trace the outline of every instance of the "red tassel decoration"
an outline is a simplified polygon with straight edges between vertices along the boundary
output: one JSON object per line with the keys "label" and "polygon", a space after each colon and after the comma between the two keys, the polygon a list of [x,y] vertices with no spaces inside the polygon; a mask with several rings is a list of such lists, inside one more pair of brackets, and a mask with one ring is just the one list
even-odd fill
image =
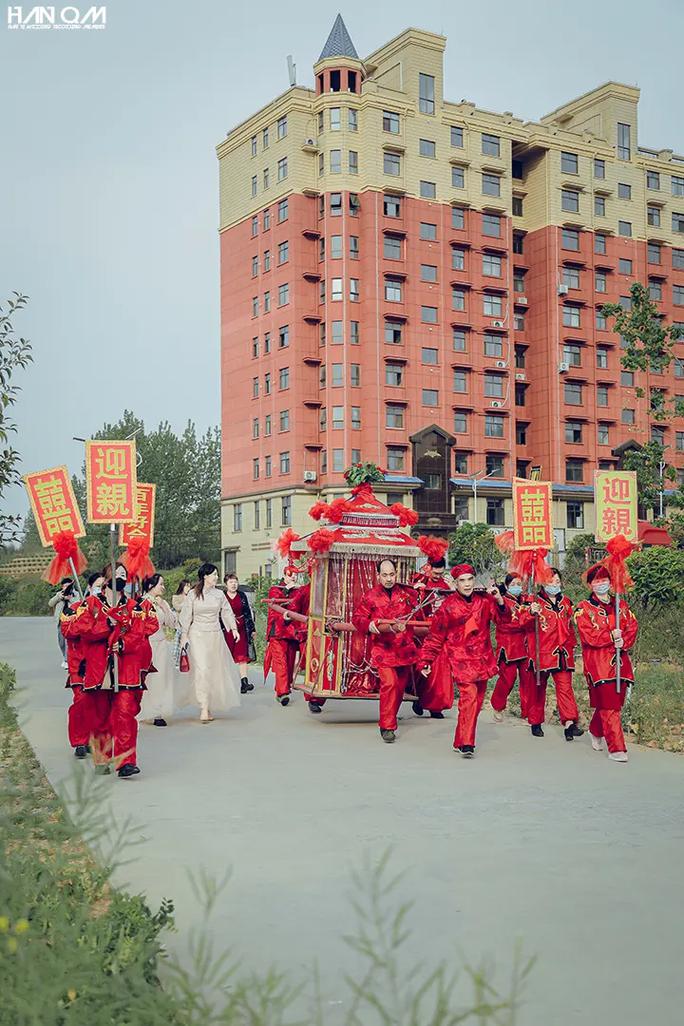
{"label": "red tassel decoration", "polygon": [[284,559],[290,560],[291,556],[291,550],[292,546],[296,541],[300,540],[300,536],[291,528],[287,528],[281,534],[276,543],[276,549],[280,556]]}
{"label": "red tassel decoration", "polygon": [[446,539],[438,538],[427,536],[420,536],[417,541],[418,546],[421,551],[428,559],[428,561],[438,561],[445,557],[449,544]]}
{"label": "red tassel decoration", "polygon": [[82,552],[72,531],[64,531],[55,534],[52,540],[52,544],[55,551],[55,556],[42,576],[44,580],[56,586],[65,576],[74,576],[70,561],[72,560],[77,574],[83,573],[87,566],[87,560]]}
{"label": "red tassel decoration", "polygon": [[325,528],[320,528],[308,538],[308,545],[311,551],[317,553],[323,553],[328,551],[332,546],[335,540],[335,532]]}
{"label": "red tassel decoration", "polygon": [[120,562],[124,565],[130,578],[137,578],[141,581],[155,572],[155,568],[149,557],[149,541],[143,537],[131,537],[126,550],[120,558]]}
{"label": "red tassel decoration", "polygon": [[390,507],[390,511],[399,518],[400,526],[404,527],[409,526],[413,526],[418,522],[419,516],[417,512],[404,506],[402,503],[395,503]]}
{"label": "red tassel decoration", "polygon": [[601,562],[610,576],[612,589],[615,594],[623,594],[634,585],[625,560],[639,547],[620,534],[615,536],[606,543],[606,549],[608,554]]}
{"label": "red tassel decoration", "polygon": [[550,583],[553,577],[553,572],[546,561],[549,549],[541,548],[530,550],[514,550],[514,531],[509,530],[495,536],[494,542],[501,552],[509,556],[508,572],[524,580],[533,579],[535,584],[543,584]]}
{"label": "red tassel decoration", "polygon": [[327,514],[327,519],[334,523],[339,523],[348,508],[347,500],[341,497],[334,500],[330,505]]}
{"label": "red tassel decoration", "polygon": [[323,518],[327,518],[330,508],[328,504],[319,500],[309,509],[309,515],[313,520],[319,521]]}

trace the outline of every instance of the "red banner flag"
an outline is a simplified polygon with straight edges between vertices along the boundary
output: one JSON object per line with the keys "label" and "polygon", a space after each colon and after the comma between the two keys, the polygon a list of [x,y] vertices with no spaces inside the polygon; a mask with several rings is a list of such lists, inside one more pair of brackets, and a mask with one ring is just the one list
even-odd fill
{"label": "red banner flag", "polygon": [[119,545],[128,546],[132,538],[140,538],[146,541],[148,550],[152,549],[154,544],[154,525],[156,485],[138,482],[136,488],[136,506],[137,516],[134,522],[120,525],[119,534]]}
{"label": "red banner flag", "polygon": [[23,477],[42,545],[46,547],[52,545],[54,537],[67,532],[78,538],[86,536],[67,466],[60,466],[47,470],[28,474]]}
{"label": "red banner flag", "polygon": [[91,441],[86,441],[86,470],[87,518],[90,523],[135,523],[137,513],[136,506],[136,450],[135,441]]}
{"label": "red banner flag", "polygon": [[552,486],[550,482],[532,481],[526,479],[514,478],[512,487],[513,511],[514,549],[518,551],[542,548],[549,549],[553,547],[551,500],[551,490]]}

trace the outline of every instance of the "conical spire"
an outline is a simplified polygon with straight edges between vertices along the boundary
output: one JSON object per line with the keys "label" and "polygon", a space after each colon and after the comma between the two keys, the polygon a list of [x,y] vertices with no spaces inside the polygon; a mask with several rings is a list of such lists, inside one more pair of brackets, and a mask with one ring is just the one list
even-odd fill
{"label": "conical spire", "polygon": [[324,47],[319,57],[319,61],[326,58],[337,57],[351,57],[358,60],[358,55],[342,18],[341,14],[338,13],[331,31]]}

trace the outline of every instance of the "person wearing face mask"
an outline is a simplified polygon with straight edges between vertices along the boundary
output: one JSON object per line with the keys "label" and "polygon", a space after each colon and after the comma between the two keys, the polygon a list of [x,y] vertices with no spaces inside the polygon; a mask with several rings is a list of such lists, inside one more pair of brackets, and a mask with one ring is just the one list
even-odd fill
{"label": "person wearing face mask", "polygon": [[527,718],[527,701],[530,690],[530,686],[534,684],[534,675],[529,671],[530,643],[534,646],[534,636],[531,630],[534,624],[534,617],[530,610],[529,602],[523,598],[523,587],[521,577],[508,573],[501,589],[511,620],[497,620],[495,632],[495,646],[499,675],[490,699],[495,722],[502,722],[508,699],[518,676],[520,697],[521,717]]}
{"label": "person wearing face mask", "polygon": [[564,731],[565,740],[569,742],[585,733],[578,725],[579,713],[572,685],[576,639],[573,622],[573,607],[569,599],[562,594],[562,578],[559,569],[550,568],[553,575],[550,582],[542,586],[537,597],[530,606],[530,611],[538,618],[539,630],[539,656],[540,686],[536,685],[534,641],[530,642],[530,657],[529,668],[534,678],[531,684],[527,710],[532,736],[544,737],[542,726],[545,718],[545,706],[547,682],[550,675],[555,687],[558,712]]}
{"label": "person wearing face mask", "polygon": [[452,676],[459,690],[458,715],[453,748],[465,758],[472,758],[475,752],[477,720],[484,700],[488,679],[496,674],[496,662],[491,644],[490,623],[510,619],[511,614],[497,585],[492,582],[485,592],[475,589],[475,570],[469,563],[452,567],[451,573],[456,585],[454,593],[447,597],[434,617],[422,646],[418,666],[426,677],[430,675],[433,666],[442,651],[447,650]]}
{"label": "person wearing face mask", "polygon": [[[275,698],[284,708],[289,704],[297,656],[300,646],[297,624],[283,613],[269,606],[268,611],[266,631],[266,649],[264,657],[264,682],[272,668],[275,676]],[[295,564],[289,564],[284,567],[282,580],[270,588],[267,597],[269,602],[288,608],[292,607],[298,591],[297,577],[299,570]]]}
{"label": "person wearing face mask", "polygon": [[221,624],[230,630],[235,641],[239,641],[239,633],[234,614],[224,593],[216,587],[219,571],[212,563],[204,563],[199,567],[197,584],[188,594],[182,606],[179,619],[181,628],[181,648],[188,648],[191,678],[197,702],[200,706],[200,721],[205,725],[213,720],[212,712],[228,710],[240,704],[240,682],[238,670],[224,640]]}
{"label": "person wearing face mask", "polygon": [[[628,652],[634,645],[638,630],[638,622],[624,598],[620,600],[620,628],[616,628],[615,601],[611,593],[610,575],[604,566],[596,564],[587,571],[586,580],[591,590],[591,597],[578,603],[575,613],[575,621],[578,631],[582,650],[584,671],[589,691],[590,705],[594,712],[588,729],[593,750],[601,751],[606,742],[609,760],[626,763],[628,758],[621,720],[621,711],[629,688],[634,682],[633,668]],[[618,657],[620,661],[620,689],[618,692],[616,672]]]}

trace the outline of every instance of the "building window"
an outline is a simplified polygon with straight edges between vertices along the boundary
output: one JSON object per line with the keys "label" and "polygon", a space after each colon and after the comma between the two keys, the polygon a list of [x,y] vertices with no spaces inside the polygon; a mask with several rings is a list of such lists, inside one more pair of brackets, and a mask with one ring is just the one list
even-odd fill
{"label": "building window", "polygon": [[264,231],[267,232],[271,226],[271,211],[267,208],[264,212]]}
{"label": "building window", "polygon": [[255,135],[251,137],[251,156],[253,157],[257,155],[257,136]]}
{"label": "building window", "polygon": [[526,422],[516,422],[516,444],[522,446],[526,446],[527,442],[526,430],[528,425]]}
{"label": "building window", "polygon": [[290,471],[290,455],[289,451],[279,453],[279,458],[280,474],[288,474]]}
{"label": "building window", "polygon": [[254,458],[252,462],[253,462],[253,480],[259,480],[259,458]]}
{"label": "building window", "polygon": [[595,309],[595,323],[596,329],[601,330],[607,330],[607,321],[606,317],[600,308]]}
{"label": "building window", "polygon": [[609,404],[609,386],[605,385],[597,385],[597,407],[607,408]]}
{"label": "building window", "polygon": [[271,376],[270,371],[264,375],[264,394],[267,395],[271,394]]}
{"label": "building window", "polygon": [[360,298],[359,287],[359,279],[354,278],[350,278],[350,285],[349,298],[351,302],[358,302]]}
{"label": "building window", "polygon": [[482,231],[485,236],[499,238],[501,237],[501,216],[494,214],[484,213],[482,217]]}
{"label": "building window", "polygon": [[622,370],[620,374],[620,382],[623,387],[634,387],[634,372],[627,370]]}
{"label": "building window", "polygon": [[618,222],[618,235],[625,237],[632,237],[632,226],[631,222],[620,220]]}
{"label": "building window", "polygon": [[252,277],[257,277],[259,270],[259,259],[258,255],[252,257]]}
{"label": "building window", "polygon": [[437,266],[435,265],[421,264],[420,271],[420,280],[427,282],[437,282]]}
{"label": "building window", "polygon": [[453,429],[455,434],[464,434],[468,433],[468,412],[463,410],[456,410],[454,413],[454,425]]}
{"label": "building window", "polygon": [[[648,254],[648,264],[661,265],[661,244],[649,241],[647,250]],[[673,252],[673,265],[674,263],[674,250]]]}
{"label": "building window", "polygon": [[353,320],[350,323],[350,344],[355,345],[360,345],[360,322]]}
{"label": "building window", "polygon": [[264,313],[270,312],[271,306],[270,290],[264,292]]}
{"label": "building window", "polygon": [[254,502],[254,526],[255,530],[260,530],[260,503],[258,500]]}
{"label": "building window", "polygon": [[465,169],[460,166],[452,166],[451,173],[451,183],[453,188],[458,188],[460,189],[465,188]]}
{"label": "building window", "polygon": [[270,270],[271,259],[270,250],[265,250],[263,256],[263,269],[265,273]]}
{"label": "building window", "polygon": [[679,233],[684,233],[684,214],[680,213],[672,212],[672,231]]}
{"label": "building window", "polygon": [[337,107],[331,107],[329,112],[330,120],[330,131],[339,131],[341,127],[341,108]]}
{"label": "building window", "polygon": [[524,235],[519,232],[513,232],[513,253],[518,255],[522,255],[524,251]]}
{"label": "building window", "polygon": [[466,453],[455,451],[454,454],[454,471],[458,474],[468,474],[468,458]]}
{"label": "building window", "polygon": [[452,147],[463,148],[464,140],[463,128],[459,126],[450,126],[450,141]]}
{"label": "building window", "polygon": [[597,427],[597,443],[600,445],[610,445],[609,434],[609,425],[605,423],[599,423]]}
{"label": "building window", "polygon": [[330,255],[331,259],[341,259],[343,255],[343,237],[340,235],[333,235],[330,239]]}
{"label": "building window", "polygon": [[351,132],[356,132],[358,129],[358,111],[353,108],[348,108],[348,130]]}
{"label": "building window", "polygon": [[361,429],[361,412],[360,407],[351,407],[351,429]]}
{"label": "building window", "polygon": [[563,189],[561,193],[562,205],[562,210],[570,212],[579,212],[579,192],[575,190]]}
{"label": "building window", "polygon": [[436,145],[434,141],[425,139],[419,139],[419,155],[432,158],[436,157]]}
{"label": "building window", "polygon": [[485,397],[494,398],[503,398],[504,392],[504,383],[505,379],[503,375],[490,372],[485,372],[484,377],[484,393]]}
{"label": "building window", "polygon": [[[658,281],[649,281],[649,298],[654,301],[662,301],[663,296],[662,293],[662,283]],[[680,305],[684,305],[684,289],[682,289],[682,297]],[[674,297],[675,290],[678,286],[673,286],[673,302],[676,304]]]}
{"label": "building window", "polygon": [[401,322],[387,320],[385,323],[385,327],[384,331],[385,335],[385,342],[391,344],[402,344],[402,326]]}
{"label": "building window", "polygon": [[258,232],[258,216],[254,216],[251,220],[251,237],[257,236]]}
{"label": "building window", "polygon": [[526,365],[525,347],[517,345],[514,347],[515,355],[515,369],[524,369]]}
{"label": "building window", "polygon": [[594,237],[594,250],[595,254],[600,255],[606,255],[607,250],[606,241],[606,236],[602,234],[596,234]]}
{"label": "building window", "polygon": [[521,313],[514,313],[514,328],[516,331],[523,332],[525,331],[525,315]]}
{"label": "building window", "polygon": [[278,293],[278,305],[282,307],[283,306],[289,303],[289,283],[284,283],[279,286]]}
{"label": "building window", "polygon": [[567,528],[571,529],[584,530],[584,503],[575,501],[568,501],[566,507],[566,522]]}
{"label": "building window", "polygon": [[676,451],[684,452],[684,431],[677,431],[676,434],[676,446],[675,444]]}
{"label": "building window", "polygon": [[240,532],[242,529],[242,503],[236,503],[233,507],[233,532]]}
{"label": "building window", "polygon": [[465,270],[465,250],[456,247],[452,247],[452,270],[456,270],[461,271]]}
{"label": "building window", "polygon": [[341,155],[342,151],[339,149],[332,149],[329,154],[330,172],[336,174],[341,173],[342,167],[342,160]]}
{"label": "building window", "polygon": [[485,458],[485,468],[488,476],[495,477],[504,477],[504,457],[497,454],[487,454]]}
{"label": "building window", "polygon": [[487,498],[486,503],[486,523],[490,526],[505,526],[504,511],[504,503],[503,499],[495,498]]}
{"label": "building window", "polygon": [[498,136],[483,133],[481,139],[481,148],[482,154],[498,157],[500,156],[500,140]]}
{"label": "building window", "polygon": [[466,393],[468,389],[467,376],[468,373],[466,369],[455,368],[453,372],[453,382],[452,391],[458,393]]}
{"label": "building window", "polygon": [[272,434],[272,418],[270,414],[265,416],[264,423],[264,434],[267,438]]}
{"label": "building window", "polygon": [[563,228],[561,236],[561,244],[564,249],[571,249],[577,252],[580,247],[580,232],[575,228]]}
{"label": "building window", "polygon": [[565,327],[580,328],[580,307],[568,304],[563,305],[563,317],[562,322]]}
{"label": "building window", "polygon": [[431,114],[435,114],[435,80],[434,76],[421,73],[419,75],[419,111],[422,113]]}
{"label": "building window", "polygon": [[331,216],[342,216],[343,209],[342,208],[342,193],[330,193],[330,212]]}
{"label": "building window", "polygon": [[624,199],[631,200],[632,197],[631,192],[631,185],[624,183],[618,183],[618,198]]}
{"label": "building window", "polygon": [[[252,422],[252,439],[259,439],[259,418],[254,418]],[[258,383],[258,379],[252,379],[255,381]]]}
{"label": "building window", "polygon": [[401,154],[391,151],[385,151],[383,157],[383,169],[384,173],[389,175],[398,176],[401,174]]}
{"label": "building window", "polygon": [[397,113],[388,111],[383,111],[383,131],[393,134],[399,134],[400,130],[400,118]]}
{"label": "building window", "polygon": [[388,361],[385,366],[385,385],[398,387],[403,384],[404,363],[400,363],[390,362]]}
{"label": "building window", "polygon": [[277,212],[277,219],[278,223],[281,223],[288,219],[288,199],[284,199],[278,203]]}
{"label": "building window", "polygon": [[439,404],[439,392],[436,390],[422,388],[422,405],[429,407],[437,407]]}
{"label": "building window", "polygon": [[563,173],[576,174],[578,173],[578,155],[575,153],[563,151],[561,154],[561,170]]}
{"label": "building window", "polygon": [[345,408],[342,406],[333,406],[331,411],[332,415],[332,420],[331,425],[333,429],[340,430],[344,428],[344,416]]}
{"label": "building window", "polygon": [[279,140],[285,138],[287,135],[287,116],[281,116],[277,121],[277,139]]}
{"label": "building window", "polygon": [[258,181],[257,175],[253,175],[251,179],[251,196],[254,197],[257,195]]}
{"label": "building window", "polygon": [[607,277],[606,273],[598,270],[595,274],[595,291],[598,292],[605,293],[607,290]]}
{"label": "building window", "polygon": [[579,268],[572,266],[564,266],[562,272],[563,284],[569,289],[580,289],[580,272]]}
{"label": "building window", "polygon": [[483,296],[483,314],[488,317],[496,318],[502,316],[503,304],[502,296],[485,293]]}
{"label": "building window", "polygon": [[266,512],[265,525],[268,530],[272,527],[272,499],[265,499]]}
{"label": "building window", "polygon": [[332,387],[342,387],[344,382],[343,379],[343,363],[335,363],[331,365],[332,376],[331,381]]}
{"label": "building window", "polygon": [[566,482],[580,483],[583,482],[584,461],[577,459],[566,459],[565,466]]}
{"label": "building window", "polygon": [[674,196],[684,196],[684,177],[671,175],[671,194]]}
{"label": "building window", "polygon": [[502,337],[496,334],[485,332],[484,339],[484,355],[487,357],[503,357],[503,341]]}
{"label": "building window", "polygon": [[361,381],[361,372],[360,365],[353,362],[350,366],[350,383],[351,387],[360,387]]}
{"label": "building window", "polygon": [[289,245],[288,241],[283,241],[278,246],[278,264],[282,264],[288,261],[289,257]]}
{"label": "building window", "polygon": [[461,230],[465,228],[465,212],[464,208],[456,206],[452,206],[452,217],[451,221],[453,229]]}
{"label": "building window", "polygon": [[646,183],[647,189],[654,190],[660,190],[660,174],[656,172],[650,171],[646,171]]}
{"label": "building window", "polygon": [[289,410],[284,410],[279,412],[279,430],[282,432],[289,431]]}
{"label": "building window", "polygon": [[358,151],[348,150],[348,170],[350,174],[358,174],[359,168],[358,155]]}
{"label": "building window", "polygon": [[289,367],[279,368],[279,389],[282,390],[289,388]]}
{"label": "building window", "polygon": [[454,328],[452,331],[452,347],[455,352],[466,352],[466,346],[467,334],[464,329]]}
{"label": "building window", "polygon": [[389,404],[386,407],[385,423],[387,428],[396,429],[404,429],[404,406]]}
{"label": "building window", "polygon": [[421,198],[436,199],[436,183],[421,180],[419,184],[419,190]]}
{"label": "building window", "polygon": [[403,448],[387,446],[386,450],[387,470],[394,472],[403,472],[405,468],[405,451]]}
{"label": "building window", "polygon": [[335,277],[331,279],[331,301],[343,301],[343,279],[340,277]]}
{"label": "building window", "polygon": [[284,325],[279,328],[279,347],[280,349],[289,347],[289,325]]}
{"label": "building window", "polygon": [[288,174],[288,157],[284,157],[278,160],[277,167],[277,177],[278,181],[282,181],[287,178]]}
{"label": "building window", "polygon": [[421,306],[421,323],[428,323],[432,324],[437,323],[437,314],[438,312],[436,307],[428,306]]}
{"label": "building window", "polygon": [[672,265],[673,269],[684,269],[684,250],[678,249],[672,249]]}
{"label": "building window", "polygon": [[621,412],[621,423],[628,425],[633,425],[635,422],[635,409],[623,409]]}
{"label": "building window", "polygon": [[497,277],[497,278],[501,277],[502,269],[502,259],[499,255],[484,253],[482,257],[482,267],[483,275]]}
{"label": "building window", "polygon": [[673,305],[684,306],[684,286],[677,285],[673,285],[672,290],[673,301]]}
{"label": "building window", "polygon": [[599,369],[608,369],[608,349],[602,346],[596,347],[596,367]]}
{"label": "building window", "polygon": [[565,422],[565,442],[571,444],[578,444],[582,442],[583,428],[582,422],[578,421],[569,420]]}
{"label": "building window", "polygon": [[512,196],[512,212],[514,216],[523,216],[523,197]]}
{"label": "building window", "polygon": [[419,237],[425,242],[435,242],[437,239],[437,224],[431,224],[426,221],[420,221]]}
{"label": "building window", "polygon": [[605,216],[606,212],[605,196],[595,195],[594,198],[594,212],[596,216]]}
{"label": "building window", "polygon": [[577,382],[569,382],[567,380],[564,384],[564,402],[569,405],[582,406],[582,385]]}
{"label": "building window", "polygon": [[344,340],[344,326],[342,320],[333,320],[331,324],[331,340],[332,344],[343,344]]}
{"label": "building window", "polygon": [[617,155],[619,159],[626,160],[631,160],[630,125],[622,123],[617,123]]}
{"label": "building window", "polygon": [[451,293],[452,295],[452,310],[461,312],[465,310],[465,299],[466,293],[464,289],[457,287],[452,287]]}
{"label": "building window", "polygon": [[383,202],[383,211],[385,216],[397,218],[401,216],[401,206],[400,199],[401,198],[389,195],[384,195]]}
{"label": "building window", "polygon": [[265,190],[269,188],[269,168],[265,168],[263,171],[263,189]]}
{"label": "building window", "polygon": [[504,438],[504,417],[499,415],[489,414],[485,414],[485,437]]}
{"label": "building window", "polygon": [[601,159],[594,159],[594,178],[599,179],[605,179],[605,160]]}
{"label": "building window", "polygon": [[438,365],[439,361],[439,349],[423,347],[421,350],[421,363],[424,365]]}
{"label": "building window", "polygon": [[291,526],[291,496],[283,496],[281,499],[281,526]]}
{"label": "building window", "polygon": [[647,208],[647,219],[648,225],[655,227],[660,227],[661,222],[660,207],[649,205]]}

